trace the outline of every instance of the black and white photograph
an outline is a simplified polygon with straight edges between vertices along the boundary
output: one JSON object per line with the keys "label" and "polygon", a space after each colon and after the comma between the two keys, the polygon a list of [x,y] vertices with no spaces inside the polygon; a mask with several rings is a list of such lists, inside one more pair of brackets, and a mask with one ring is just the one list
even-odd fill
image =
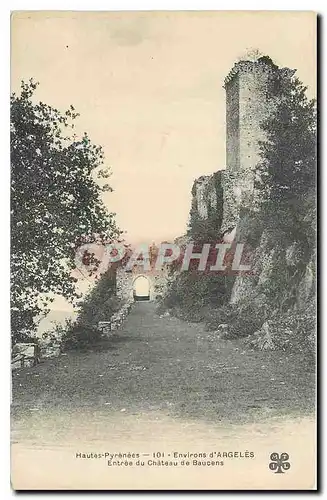
{"label": "black and white photograph", "polygon": [[200,491],[317,490],[317,482],[317,78],[317,14],[312,11],[106,11],[20,10],[11,12],[10,175],[11,456],[11,482],[13,490]]}

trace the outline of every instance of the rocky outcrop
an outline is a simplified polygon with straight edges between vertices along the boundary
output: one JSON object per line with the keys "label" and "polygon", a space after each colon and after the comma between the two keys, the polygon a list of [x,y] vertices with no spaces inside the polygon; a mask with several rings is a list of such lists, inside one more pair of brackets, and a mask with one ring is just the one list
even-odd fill
{"label": "rocky outcrop", "polygon": [[[264,229],[257,245],[253,250],[252,261],[252,274],[248,276],[237,276],[231,292],[230,303],[237,307],[242,308],[244,304],[253,303],[262,319],[262,327],[254,333],[252,345],[260,349],[267,349],[306,348],[311,350],[315,348],[316,310],[316,247],[314,238],[309,243],[299,239],[291,241],[280,239],[275,232]],[[246,240],[246,235],[242,234],[242,241]]]}
{"label": "rocky outcrop", "polygon": [[[278,68],[269,57],[263,56],[253,60],[243,60],[236,63],[225,79],[226,101],[226,169],[210,176],[202,176],[193,184],[189,236],[198,244],[218,241],[213,237],[218,236],[234,247],[238,243],[244,244],[246,254],[251,255],[251,272],[232,275],[230,281],[225,280],[224,297],[219,296],[220,308],[215,310],[212,325],[219,336],[225,328],[224,335],[245,336],[254,335],[253,345],[261,349],[294,348],[305,348],[315,346],[316,244],[316,192],[311,192],[305,181],[292,191],[291,183],[299,181],[295,176],[285,177],[286,181],[281,180],[281,191],[286,188],[288,197],[271,197],[269,209],[263,208],[262,197],[268,199],[263,182],[265,174],[261,155],[263,142],[268,142],[266,129],[263,125],[269,117],[273,117],[278,105],[279,89],[284,78],[292,76],[295,72],[286,68]],[[204,286],[198,308],[210,306],[209,294]],[[175,297],[185,295],[182,278],[175,288]],[[227,305],[232,314],[220,314]],[[201,295],[194,285],[194,295]],[[286,144],[282,150],[293,145]],[[280,119],[278,113],[273,119]],[[279,159],[271,165],[278,165]],[[281,206],[280,199],[286,203]],[[293,132],[301,134],[301,130]]]}

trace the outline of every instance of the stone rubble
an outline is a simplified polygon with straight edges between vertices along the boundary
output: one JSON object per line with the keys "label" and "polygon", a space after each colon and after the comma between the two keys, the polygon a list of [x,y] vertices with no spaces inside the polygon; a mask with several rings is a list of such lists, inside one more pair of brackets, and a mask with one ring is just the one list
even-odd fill
{"label": "stone rubble", "polygon": [[23,367],[30,367],[34,366],[40,362],[41,355],[39,346],[35,343],[27,343],[19,342],[14,345],[12,351],[11,368],[12,370]]}

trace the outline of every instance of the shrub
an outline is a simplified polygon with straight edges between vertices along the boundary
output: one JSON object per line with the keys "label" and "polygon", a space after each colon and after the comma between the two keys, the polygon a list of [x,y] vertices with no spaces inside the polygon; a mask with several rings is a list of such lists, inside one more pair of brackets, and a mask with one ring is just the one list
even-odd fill
{"label": "shrub", "polygon": [[295,308],[281,315],[274,315],[269,321],[265,322],[265,328],[260,329],[249,341],[251,346],[259,349],[268,348],[274,350],[288,350],[297,351],[314,354],[316,350],[316,307],[313,301],[306,309],[298,310]]}
{"label": "shrub", "polygon": [[266,318],[267,312],[262,303],[256,300],[252,301],[247,301],[240,304],[226,304],[215,310],[210,311],[207,317],[206,328],[211,331],[218,329],[219,325],[224,324],[229,324],[228,337],[233,338],[245,337],[254,333],[259,329],[260,329]]}
{"label": "shrub", "polygon": [[225,303],[229,296],[227,289],[229,279],[233,277],[228,276],[209,274],[199,271],[185,271],[176,275],[175,280],[173,281],[160,306],[160,310],[167,309],[172,309],[177,312],[179,310],[179,315],[185,319],[192,321],[201,321],[205,320],[207,315],[211,309],[215,309]]}
{"label": "shrub", "polygon": [[61,351],[82,349],[83,350],[94,345],[102,339],[102,333],[97,328],[82,324],[69,319],[63,324],[56,324],[53,329],[43,334],[42,337],[43,342],[47,347],[58,346]]}
{"label": "shrub", "polygon": [[65,332],[62,343],[62,351],[71,350],[83,350],[95,345],[103,338],[102,333],[96,328],[83,325],[77,324]]}
{"label": "shrub", "polygon": [[220,324],[230,324],[237,316],[237,307],[233,304],[227,304],[215,310],[211,310],[208,314],[206,320],[206,328],[211,331],[216,330]]}
{"label": "shrub", "polygon": [[82,303],[80,313],[78,317],[78,323],[82,325],[92,329],[97,325],[99,321],[106,321],[110,320],[111,316],[121,308],[122,302],[118,297],[114,296],[108,296],[110,297],[103,296],[95,298],[92,294]]}
{"label": "shrub", "polygon": [[231,336],[238,338],[239,337],[245,337],[250,335],[256,332],[263,324],[265,320],[265,315],[263,309],[253,302],[252,304],[248,304],[239,309],[239,313],[233,319],[231,326]]}

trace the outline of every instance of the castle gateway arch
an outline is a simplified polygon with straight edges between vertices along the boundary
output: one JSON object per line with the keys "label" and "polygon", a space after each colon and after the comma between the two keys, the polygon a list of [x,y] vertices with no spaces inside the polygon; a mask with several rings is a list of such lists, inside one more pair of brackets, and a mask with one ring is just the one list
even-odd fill
{"label": "castle gateway arch", "polygon": [[149,301],[150,299],[150,282],[148,277],[144,275],[139,275],[134,278],[133,283],[133,296],[135,301]]}

